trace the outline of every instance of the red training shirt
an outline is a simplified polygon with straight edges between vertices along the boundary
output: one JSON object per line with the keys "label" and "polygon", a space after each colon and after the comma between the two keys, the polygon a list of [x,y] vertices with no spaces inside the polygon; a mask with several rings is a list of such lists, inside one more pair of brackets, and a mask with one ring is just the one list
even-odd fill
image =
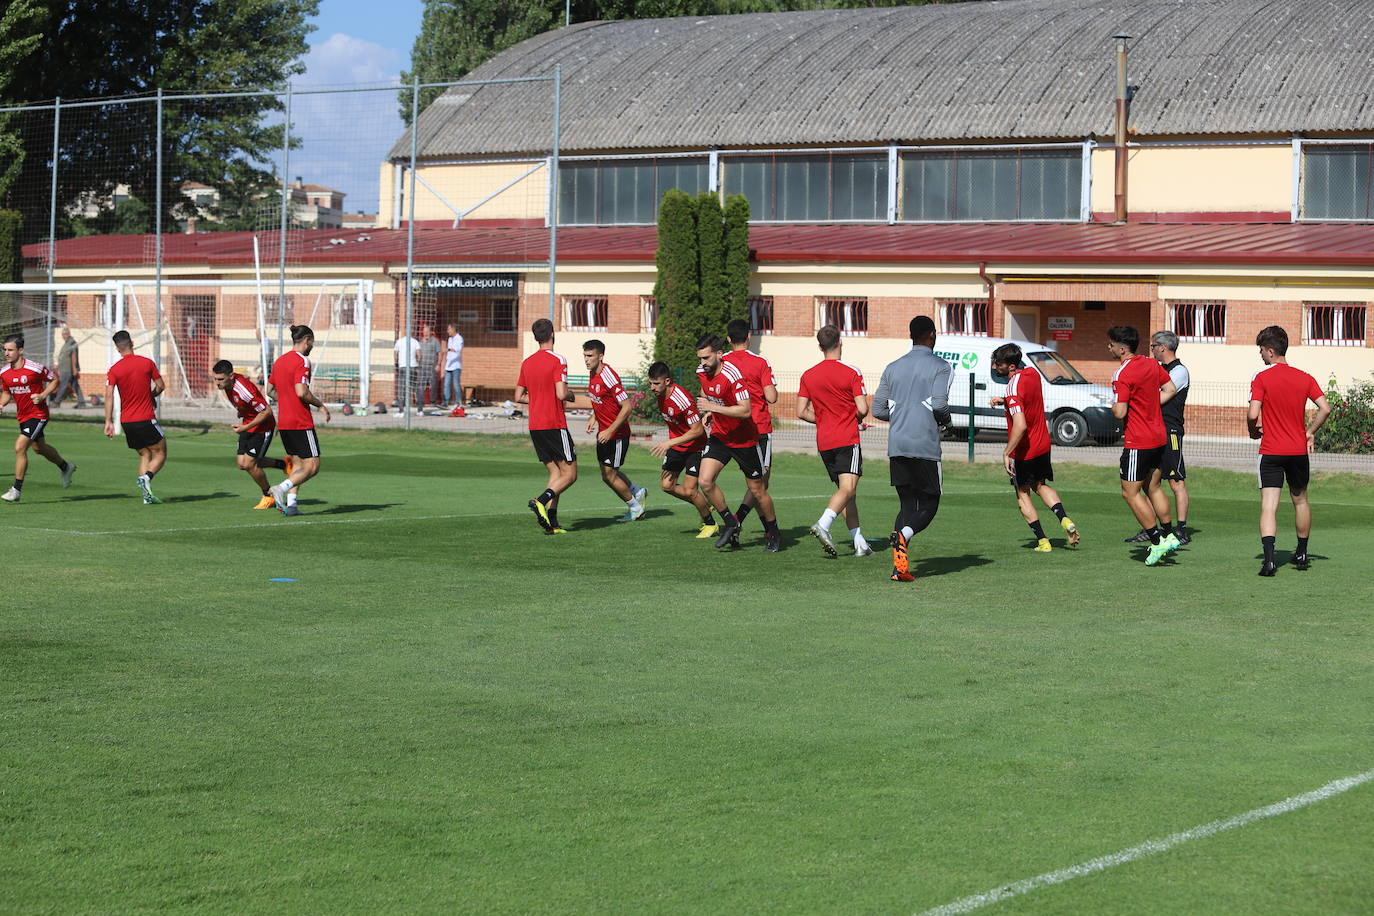
{"label": "red training shirt", "polygon": [[[229,401],[236,411],[240,420],[245,423],[254,419],[258,414],[269,406],[265,397],[254,383],[241,374],[235,372],[231,377],[231,384],[226,393]],[[275,428],[275,418],[270,414],[257,426],[245,428],[242,432],[263,432]]]}
{"label": "red training shirt", "polygon": [[46,401],[40,405],[35,403],[34,397],[42,392],[55,376],[51,369],[35,361],[24,358],[17,367],[7,367],[0,374],[0,386],[12,396],[16,407],[17,419],[21,423],[34,419],[49,420],[50,414]]}
{"label": "red training shirt", "polygon": [[[750,395],[739,369],[733,364],[722,359],[716,374],[709,377],[702,371],[697,372],[703,397],[715,404],[727,407],[749,402]],[[711,435],[725,445],[734,448],[752,447],[757,444],[758,431],[751,415],[740,418],[711,413]]]}
{"label": "red training shirt", "polygon": [[125,423],[153,421],[155,416],[152,394],[152,381],[162,378],[155,363],[149,358],[130,353],[118,360],[107,372],[107,384],[117,389],[120,397],[120,422]]}
{"label": "red training shirt", "polygon": [[1034,367],[1026,367],[1011,374],[1008,383],[1005,405],[1009,438],[1012,417],[1018,413],[1025,417],[1026,431],[1012,455],[1015,459],[1023,460],[1037,457],[1050,451],[1051,443],[1045,416],[1041,375]]}
{"label": "red training shirt", "polygon": [[1275,455],[1308,455],[1306,431],[1306,402],[1324,396],[1324,392],[1311,375],[1287,364],[1272,364],[1259,371],[1252,379],[1250,399],[1261,402],[1262,435],[1259,453]]}
{"label": "red training shirt", "polygon": [[309,385],[312,371],[310,359],[295,350],[290,350],[277,359],[273,365],[268,381],[275,390],[278,408],[277,427],[287,430],[301,430],[314,429],[313,416],[309,406],[296,393],[296,383]]}
{"label": "red training shirt", "polygon": [[[658,399],[659,410],[665,420],[670,438],[676,438],[686,434],[693,425],[701,420],[691,396],[681,385],[673,384]],[[673,446],[671,450],[689,453],[702,451],[705,446],[705,436],[700,436],[684,444]]]}
{"label": "red training shirt", "polygon": [[[608,365],[603,363],[600,372],[589,381],[587,392],[593,406],[593,413],[600,431],[604,431],[614,423],[624,402],[629,398],[617,373]],[[615,440],[630,438],[630,425],[628,420],[616,431]]]}
{"label": "red training shirt", "polygon": [[722,361],[733,364],[740,372],[750,396],[751,415],[759,435],[771,434],[772,429],[770,409],[763,392],[764,386],[776,385],[771,365],[767,359],[746,349],[732,350],[722,357]]}
{"label": "red training shirt", "polygon": [[1159,397],[1159,389],[1171,380],[1168,373],[1155,359],[1141,355],[1135,355],[1124,361],[1113,376],[1112,386],[1116,401],[1128,404],[1124,436],[1124,447],[1128,449],[1150,449],[1163,447],[1167,439]]}
{"label": "red training shirt", "polygon": [[567,429],[564,402],[557,397],[556,385],[560,380],[566,383],[568,375],[566,359],[548,349],[539,349],[522,362],[517,383],[528,391],[528,426],[530,430]]}
{"label": "red training shirt", "polygon": [[856,446],[860,444],[856,403],[856,397],[866,395],[863,376],[857,369],[837,359],[826,359],[804,372],[800,379],[799,396],[810,400],[815,417],[817,447],[820,452],[847,446]]}

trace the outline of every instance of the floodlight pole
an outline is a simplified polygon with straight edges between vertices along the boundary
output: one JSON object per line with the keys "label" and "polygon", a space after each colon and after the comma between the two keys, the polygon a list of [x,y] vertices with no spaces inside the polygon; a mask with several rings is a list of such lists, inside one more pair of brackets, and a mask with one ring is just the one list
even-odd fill
{"label": "floodlight pole", "polygon": [[[155,211],[154,215],[155,257],[155,326],[154,349],[155,359],[158,364],[162,365],[162,337],[161,333],[164,314],[162,298],[162,209],[163,143],[163,90],[160,86],[157,91],[155,136],[156,140],[155,163]],[[160,413],[161,400],[156,400],[157,407]]]}
{"label": "floodlight pole", "polygon": [[[47,294],[47,334],[45,348],[50,357],[52,344],[52,316],[55,300],[51,285],[54,279],[55,243],[58,175],[60,146],[60,120],[61,100],[59,96],[55,101],[52,155],[52,165],[50,183],[49,237],[46,276],[49,287]],[[48,362],[53,362],[49,357]]]}
{"label": "floodlight pole", "polygon": [[548,319],[555,324],[556,304],[556,289],[557,236],[559,217],[559,165],[561,138],[561,64],[556,64],[554,71],[553,102],[553,135],[549,174],[549,209],[550,219],[548,281]]}
{"label": "floodlight pole", "polygon": [[[416,355],[413,351],[411,331],[414,303],[414,253],[416,180],[418,152],[419,78],[415,73],[412,85],[410,136],[410,175],[407,204],[408,213],[407,231],[406,305],[404,336],[407,362],[414,361]],[[403,403],[404,429],[411,430],[411,369],[407,366],[397,375],[403,375],[405,381],[403,388],[405,393]]]}
{"label": "floodlight pole", "polygon": [[277,342],[277,354],[284,353],[283,319],[286,303],[285,285],[286,281],[288,220],[291,203],[289,176],[290,169],[289,162],[292,90],[290,81],[286,84],[284,103],[282,191],[279,224],[279,260]]}

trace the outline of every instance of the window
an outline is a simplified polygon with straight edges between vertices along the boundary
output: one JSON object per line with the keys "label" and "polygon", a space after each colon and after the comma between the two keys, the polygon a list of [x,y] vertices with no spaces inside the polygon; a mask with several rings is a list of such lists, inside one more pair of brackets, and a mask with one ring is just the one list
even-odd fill
{"label": "window", "polygon": [[1367,305],[1358,303],[1333,303],[1309,303],[1305,304],[1304,343],[1331,346],[1363,346],[1366,338]]}
{"label": "window", "polygon": [[830,154],[730,156],[724,160],[724,189],[727,194],[742,194],[749,200],[751,221],[790,221],[886,220],[888,185],[888,164],[885,154]]}
{"label": "window", "polygon": [[704,156],[595,161],[572,161],[559,164],[560,223],[591,225],[624,224],[652,224],[656,222],[659,202],[667,189],[676,188],[693,195],[708,189],[707,160]]}
{"label": "window", "polygon": [[515,298],[508,297],[492,298],[490,305],[490,319],[489,330],[493,332],[507,333],[516,331],[517,313],[517,303]]}
{"label": "window", "polygon": [[911,221],[1006,220],[1080,220],[1082,157],[1078,149],[1048,150],[1001,150],[985,152],[960,150],[907,152],[901,156],[902,183],[900,219]]}
{"label": "window", "polygon": [[943,322],[942,333],[984,336],[990,335],[988,303],[984,300],[948,300],[940,302],[940,312]]}
{"label": "window", "polygon": [[835,325],[844,336],[866,336],[868,331],[868,304],[866,298],[824,298],[818,300],[818,326]]}
{"label": "window", "polygon": [[606,330],[608,326],[608,300],[606,296],[567,296],[563,298],[565,313],[565,328],[581,330]]}
{"label": "window", "polygon": [[1343,145],[1307,145],[1303,146],[1301,183],[1302,199],[1302,219],[1367,220],[1374,218],[1374,143]]}
{"label": "window", "polygon": [[1183,340],[1210,342],[1226,342],[1226,304],[1217,302],[1170,302],[1170,329]]}
{"label": "window", "polygon": [[658,317],[658,306],[655,296],[641,296],[641,331],[651,331],[656,329]]}
{"label": "window", "polygon": [[772,334],[774,327],[773,318],[774,312],[772,296],[748,297],[747,302],[749,313],[751,332],[757,334]]}
{"label": "window", "polygon": [[[264,294],[262,297],[264,305],[265,323],[270,324],[280,323],[285,324],[294,324],[294,295],[288,295],[283,298],[278,294]],[[280,307],[284,300],[285,306],[284,310]]]}
{"label": "window", "polygon": [[332,325],[340,327],[351,327],[356,325],[356,293],[341,293],[337,296],[334,306]]}

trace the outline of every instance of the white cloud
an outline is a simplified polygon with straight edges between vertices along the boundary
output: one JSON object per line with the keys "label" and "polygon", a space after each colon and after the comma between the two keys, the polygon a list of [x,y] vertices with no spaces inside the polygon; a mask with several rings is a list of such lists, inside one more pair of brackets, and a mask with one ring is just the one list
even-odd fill
{"label": "white cloud", "polygon": [[313,45],[304,59],[306,73],[300,81],[301,86],[348,86],[360,84],[393,83],[398,80],[402,55],[397,49],[389,48],[364,39],[342,33],[334,33],[323,41]]}

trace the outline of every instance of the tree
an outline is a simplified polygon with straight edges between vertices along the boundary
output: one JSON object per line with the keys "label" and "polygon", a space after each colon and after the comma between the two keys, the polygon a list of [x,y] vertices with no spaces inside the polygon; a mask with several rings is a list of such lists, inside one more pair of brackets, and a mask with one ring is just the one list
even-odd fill
{"label": "tree", "polygon": [[701,316],[703,329],[721,333],[730,318],[726,293],[724,265],[725,261],[723,212],[717,194],[703,191],[696,199],[697,215],[697,246],[696,255],[702,303]]}
{"label": "tree", "polygon": [[[34,0],[14,0],[0,15],[0,104],[8,104],[12,97],[7,90],[24,59],[33,53],[39,44],[38,11]],[[0,200],[4,200],[7,191],[18,176],[22,165],[24,153],[20,137],[10,129],[13,113],[0,113]]]}
{"label": "tree", "polygon": [[[27,100],[138,96],[144,99],[62,111],[57,201],[63,210],[80,199],[109,197],[117,186],[126,184],[132,197],[150,203],[157,200],[155,91],[259,90],[280,87],[291,76],[302,72],[310,16],[317,12],[319,0],[23,0],[36,6],[40,39],[13,80],[10,94]],[[167,101],[163,107],[163,226],[170,227],[193,211],[179,187],[191,179],[227,192],[236,187],[240,194],[276,185],[269,169],[283,138],[282,125],[264,124],[264,115],[283,108],[279,95]],[[46,236],[51,133],[24,139],[31,145],[9,198],[24,214],[27,241]]]}
{"label": "tree", "polygon": [[742,195],[729,195],[726,199],[723,217],[724,227],[723,283],[727,321],[736,317],[748,318],[748,295],[752,266],[750,258],[749,231],[750,206],[746,197]]}
{"label": "tree", "polygon": [[[654,288],[658,316],[654,347],[654,359],[663,361],[676,370],[696,365],[696,339],[703,331],[697,248],[696,207],[692,196],[673,188],[665,193],[660,204],[656,258],[657,276]],[[684,372],[683,384],[694,392],[698,390],[694,375]]]}

